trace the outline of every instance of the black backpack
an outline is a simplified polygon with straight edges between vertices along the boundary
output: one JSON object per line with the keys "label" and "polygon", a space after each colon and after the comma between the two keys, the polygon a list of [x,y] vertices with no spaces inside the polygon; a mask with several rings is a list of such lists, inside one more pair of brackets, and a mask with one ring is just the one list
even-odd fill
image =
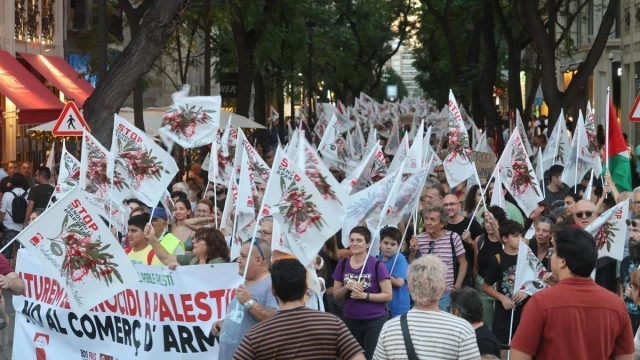
{"label": "black backpack", "polygon": [[13,191],[9,191],[14,195],[14,199],[12,201],[11,208],[11,212],[7,214],[12,218],[13,222],[17,224],[21,224],[24,223],[28,204],[26,197],[27,193],[26,191],[20,196],[16,195]]}

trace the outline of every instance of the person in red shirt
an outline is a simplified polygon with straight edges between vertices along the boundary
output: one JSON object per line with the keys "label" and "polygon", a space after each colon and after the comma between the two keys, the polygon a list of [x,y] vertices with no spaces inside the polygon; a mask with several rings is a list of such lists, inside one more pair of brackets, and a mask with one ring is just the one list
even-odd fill
{"label": "person in red shirt", "polygon": [[596,265],[597,253],[593,237],[582,229],[566,228],[557,232],[552,242],[554,247],[551,263],[552,274],[560,281],[557,285],[534,294],[524,308],[518,330],[511,343],[511,360],[540,359],[625,359],[632,360],[635,349],[631,324],[624,302],[614,294],[596,284],[590,276]]}

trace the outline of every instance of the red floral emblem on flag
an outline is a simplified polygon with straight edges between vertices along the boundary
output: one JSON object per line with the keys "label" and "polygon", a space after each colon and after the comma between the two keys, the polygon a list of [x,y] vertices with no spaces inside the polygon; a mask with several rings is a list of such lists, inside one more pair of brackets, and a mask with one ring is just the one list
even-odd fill
{"label": "red floral emblem on flag", "polygon": [[527,155],[521,143],[514,142],[512,145],[512,153],[511,166],[506,168],[507,173],[507,177],[511,179],[510,187],[512,194],[516,194],[521,195],[527,192],[529,188],[532,188],[536,195],[539,195],[538,186],[534,178],[533,169],[530,169],[527,163]]}
{"label": "red floral emblem on flag", "polygon": [[309,228],[314,227],[320,230],[327,224],[318,210],[316,204],[311,201],[312,195],[308,194],[303,187],[298,187],[297,183],[293,181],[287,186],[284,179],[281,178],[280,183],[282,194],[281,201],[276,206],[283,215],[285,223],[293,230],[294,235],[300,235],[305,233]]}
{"label": "red floral emblem on flag", "polygon": [[609,221],[605,221],[600,228],[600,229],[594,238],[595,243],[598,251],[602,249],[606,244],[607,252],[611,250],[612,243],[614,242],[615,234],[619,229],[615,228],[613,222]]}
{"label": "red floral emblem on flag", "polygon": [[176,107],[172,108],[164,114],[162,122],[162,127],[169,126],[169,130],[174,133],[189,138],[194,135],[197,124],[205,124],[213,118],[208,114],[216,111],[214,110],[207,110],[200,107],[185,105],[179,105]]}

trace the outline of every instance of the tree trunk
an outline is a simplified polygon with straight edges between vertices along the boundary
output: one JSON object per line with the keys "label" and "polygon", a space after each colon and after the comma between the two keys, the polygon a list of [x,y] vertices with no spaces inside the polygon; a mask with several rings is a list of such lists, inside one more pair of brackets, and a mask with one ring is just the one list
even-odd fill
{"label": "tree trunk", "polygon": [[203,12],[205,17],[204,38],[204,84],[203,95],[207,96],[211,96],[211,66],[212,68],[211,59],[211,24],[210,15],[211,0],[205,0],[204,8]]}
{"label": "tree trunk", "polygon": [[[265,86],[263,77],[261,73],[256,73],[254,77],[254,121],[260,124],[266,125],[266,103]],[[261,141],[265,142],[267,139],[267,131],[262,129],[261,129],[256,132]]]}
{"label": "tree trunk", "polygon": [[236,39],[238,66],[238,75],[237,96],[236,113],[243,116],[248,117],[251,100],[251,90],[253,82],[253,60],[254,50],[253,46],[250,42],[249,36],[243,32],[236,34],[236,31],[234,27],[234,35]]}
{"label": "tree trunk", "polygon": [[533,73],[533,76],[531,76],[531,87],[528,95],[526,99],[525,107],[523,116],[527,119],[531,119],[532,115],[533,106],[538,87],[540,84],[540,64],[536,62],[536,66]]}
{"label": "tree trunk", "polygon": [[96,137],[105,147],[110,148],[113,125],[113,114],[118,112],[123,103],[139,81],[151,68],[153,64],[161,54],[164,46],[171,35],[175,27],[179,25],[182,12],[190,0],[165,0],[154,2],[148,10],[136,35],[112,64],[107,74],[84,104],[84,116],[92,130],[92,135]]}
{"label": "tree trunk", "polygon": [[520,85],[521,60],[521,53],[522,51],[520,42],[516,40],[512,42],[511,46],[509,46],[508,53],[509,51],[508,60],[508,94],[509,110],[518,110],[522,115],[523,111],[522,98],[522,93]]}
{"label": "tree trunk", "polygon": [[143,84],[141,79],[136,84],[133,90],[134,112],[134,123],[137,128],[144,131],[145,129],[144,118],[143,111],[144,113],[143,88]]}
{"label": "tree trunk", "polygon": [[482,75],[478,87],[478,97],[485,117],[488,137],[494,137],[500,152],[504,147],[504,142],[501,135],[501,125],[498,120],[493,98],[493,87],[495,83],[498,63],[497,51],[498,51],[494,35],[494,16],[491,2],[485,1],[483,12],[483,32],[485,61]]}

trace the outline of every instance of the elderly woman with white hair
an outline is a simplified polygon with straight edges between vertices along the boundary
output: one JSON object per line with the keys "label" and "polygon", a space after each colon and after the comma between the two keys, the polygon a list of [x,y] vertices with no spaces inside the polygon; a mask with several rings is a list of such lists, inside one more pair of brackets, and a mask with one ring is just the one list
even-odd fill
{"label": "elderly woman with white hair", "polygon": [[373,359],[381,360],[388,359],[476,359],[480,358],[475,331],[468,322],[449,313],[439,310],[439,301],[445,291],[446,283],[445,277],[447,269],[440,257],[433,255],[427,255],[414,260],[408,268],[407,278],[409,290],[415,306],[406,314],[392,319],[385,323],[380,335]]}

